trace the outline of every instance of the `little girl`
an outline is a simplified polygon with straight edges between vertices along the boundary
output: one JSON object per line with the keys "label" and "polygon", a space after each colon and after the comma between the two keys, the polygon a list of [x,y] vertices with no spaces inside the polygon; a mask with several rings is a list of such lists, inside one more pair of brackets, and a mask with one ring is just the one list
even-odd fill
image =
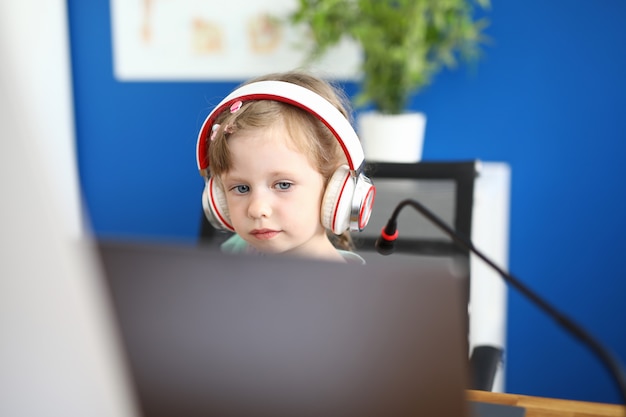
{"label": "little girl", "polygon": [[364,259],[354,252],[349,230],[363,230],[369,219],[376,189],[363,173],[364,161],[361,144],[348,119],[348,102],[343,94],[329,83],[308,73],[294,71],[268,75],[248,81],[225,98],[206,119],[198,136],[197,155],[198,166],[207,183],[202,197],[205,214],[214,227],[236,233],[222,245],[222,250],[229,252],[255,252],[304,256],[333,261],[364,263]]}

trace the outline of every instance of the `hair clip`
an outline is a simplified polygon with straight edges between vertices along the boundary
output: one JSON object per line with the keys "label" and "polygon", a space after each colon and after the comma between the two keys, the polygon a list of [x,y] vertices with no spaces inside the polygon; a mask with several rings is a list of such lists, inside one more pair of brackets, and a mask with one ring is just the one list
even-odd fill
{"label": "hair clip", "polygon": [[211,132],[210,139],[212,142],[215,138],[218,130],[220,126],[220,124],[214,124],[212,127]]}
{"label": "hair clip", "polygon": [[230,108],[230,112],[233,113],[237,112],[241,107],[242,105],[242,101],[237,101],[233,103]]}

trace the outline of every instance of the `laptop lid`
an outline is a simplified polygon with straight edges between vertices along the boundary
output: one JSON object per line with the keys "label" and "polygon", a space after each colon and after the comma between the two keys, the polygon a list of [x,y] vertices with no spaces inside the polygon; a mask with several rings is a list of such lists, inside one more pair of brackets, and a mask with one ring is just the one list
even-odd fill
{"label": "laptop lid", "polygon": [[414,415],[466,416],[467,344],[463,321],[467,306],[462,295],[464,274],[452,260],[420,258],[419,263],[386,258],[361,266],[282,257],[229,255],[193,246],[102,242],[98,248],[140,406],[145,417],[176,416],[397,416]]}

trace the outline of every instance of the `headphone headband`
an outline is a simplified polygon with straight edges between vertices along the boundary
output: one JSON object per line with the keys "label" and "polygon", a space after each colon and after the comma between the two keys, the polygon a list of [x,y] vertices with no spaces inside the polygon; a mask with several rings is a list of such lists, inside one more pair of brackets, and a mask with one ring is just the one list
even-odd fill
{"label": "headphone headband", "polygon": [[314,92],[304,87],[292,83],[280,81],[259,81],[239,87],[221,101],[206,118],[200,130],[197,142],[197,164],[201,174],[206,177],[209,163],[206,157],[209,144],[207,140],[210,131],[218,115],[237,101],[260,100],[272,100],[287,103],[303,109],[313,115],[328,127],[338,141],[346,156],[350,171],[356,171],[362,169],[364,154],[358,137],[350,123],[342,113],[326,99]]}

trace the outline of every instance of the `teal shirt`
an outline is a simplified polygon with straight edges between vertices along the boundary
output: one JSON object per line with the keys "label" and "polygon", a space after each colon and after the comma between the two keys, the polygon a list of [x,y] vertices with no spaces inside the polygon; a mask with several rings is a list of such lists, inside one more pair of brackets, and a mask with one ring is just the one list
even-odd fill
{"label": "teal shirt", "polygon": [[[244,240],[239,235],[235,234],[224,242],[221,246],[221,250],[227,253],[255,253],[255,249]],[[348,263],[365,265],[365,260],[361,256],[354,252],[344,250],[336,249],[346,261]]]}

